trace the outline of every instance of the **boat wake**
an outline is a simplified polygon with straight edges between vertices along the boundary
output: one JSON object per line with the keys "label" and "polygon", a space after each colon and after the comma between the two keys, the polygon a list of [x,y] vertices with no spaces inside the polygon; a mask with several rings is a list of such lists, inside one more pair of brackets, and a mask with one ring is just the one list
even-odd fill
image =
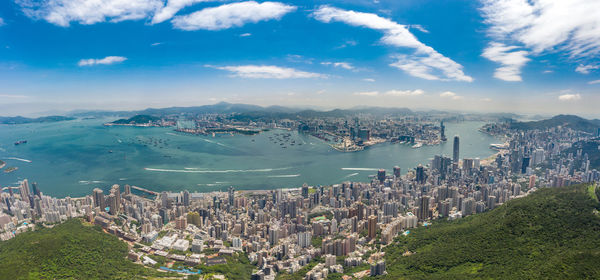
{"label": "boat wake", "polygon": [[250,173],[257,172],[255,173],[264,172],[270,172],[278,170],[285,170],[290,168],[274,168],[258,169],[236,170],[202,170],[180,169],[170,169],[148,168],[144,168],[144,170],[148,171],[163,172],[186,173]]}
{"label": "boat wake", "polygon": [[355,176],[359,174],[357,171],[356,173],[352,173],[343,177],[343,178],[347,178]]}
{"label": "boat wake", "polygon": [[29,160],[20,158],[12,157],[7,157],[9,158],[5,158],[3,159],[13,160],[17,160],[19,161],[31,163],[33,161]]}
{"label": "boat wake", "polygon": [[80,182],[79,180],[79,183],[84,185],[95,184],[102,183],[103,181],[94,180],[90,181],[85,180],[81,180]]}
{"label": "boat wake", "polygon": [[378,169],[374,168],[341,168],[341,170],[352,171],[378,171]]}
{"label": "boat wake", "polygon": [[287,175],[276,175],[266,176],[269,178],[289,178],[298,177],[301,175],[299,174],[291,174]]}

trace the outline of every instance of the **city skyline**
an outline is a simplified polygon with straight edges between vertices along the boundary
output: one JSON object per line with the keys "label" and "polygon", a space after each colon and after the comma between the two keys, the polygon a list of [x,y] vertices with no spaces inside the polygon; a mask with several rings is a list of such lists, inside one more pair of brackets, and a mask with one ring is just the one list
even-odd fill
{"label": "city skyline", "polygon": [[595,106],[600,79],[597,55],[600,50],[600,4],[589,1],[503,1],[489,0],[461,2],[409,1],[398,3],[387,1],[314,1],[310,3],[295,1],[270,2],[238,1],[164,1],[160,0],[108,1],[101,6],[94,6],[93,1],[81,0],[75,4],[65,0],[37,1],[16,0],[0,3],[0,109],[4,115],[40,115],[81,109],[134,110],[152,107],[186,106],[212,104],[222,101],[263,105],[308,106],[329,109],[363,106],[407,107],[413,109],[435,109],[459,111],[547,114],[569,113],[597,117]]}

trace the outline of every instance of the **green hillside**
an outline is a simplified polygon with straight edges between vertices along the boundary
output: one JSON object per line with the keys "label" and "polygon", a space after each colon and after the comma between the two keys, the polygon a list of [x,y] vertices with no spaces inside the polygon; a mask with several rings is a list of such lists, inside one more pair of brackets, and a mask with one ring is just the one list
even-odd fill
{"label": "green hillside", "polygon": [[160,121],[160,118],[158,117],[147,115],[137,115],[127,119],[120,119],[112,122],[112,123],[117,124],[143,124],[152,123]]}
{"label": "green hillside", "polygon": [[79,220],[73,219],[52,228],[47,228],[20,234],[8,241],[0,242],[0,279],[12,280],[17,279],[143,279],[147,276],[162,276],[166,274],[137,265],[125,258],[128,252],[127,245],[113,236],[102,232],[99,227],[83,225]]}
{"label": "green hillside", "polygon": [[585,131],[591,133],[596,133],[598,128],[600,128],[600,120],[590,120],[586,119],[573,115],[558,115],[548,119],[538,121],[522,122],[514,122],[510,124],[511,129],[524,130],[531,130],[538,129],[542,130],[559,126],[568,127],[575,130]]}
{"label": "green hillside", "polygon": [[[513,200],[498,208],[485,213],[471,216],[452,222],[447,221],[437,222],[430,226],[412,230],[408,237],[398,237],[394,244],[385,248],[388,276],[378,278],[387,279],[600,279],[600,218],[598,211],[600,204],[597,198],[600,189],[581,185],[572,187],[540,189],[527,197]],[[413,252],[411,256],[401,256],[408,251]]]}

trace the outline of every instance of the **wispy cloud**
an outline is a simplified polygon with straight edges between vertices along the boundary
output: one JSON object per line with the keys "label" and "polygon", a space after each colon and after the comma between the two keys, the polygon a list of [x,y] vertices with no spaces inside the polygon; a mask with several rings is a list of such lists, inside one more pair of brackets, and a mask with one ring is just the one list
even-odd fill
{"label": "wispy cloud", "polygon": [[301,71],[296,69],[275,66],[259,65],[250,65],[228,66],[217,66],[205,65],[208,67],[227,71],[231,72],[233,76],[237,77],[248,78],[279,79],[302,78],[326,78],[326,75],[310,72]]}
{"label": "wispy cloud", "polygon": [[488,33],[493,40],[500,42],[513,42],[531,50],[530,55],[539,55],[546,52],[564,51],[569,58],[587,59],[600,53],[600,1],[573,0],[569,1],[527,0],[481,0],[483,5],[481,11],[485,21],[489,26]]}
{"label": "wispy cloud", "polygon": [[591,69],[592,70],[599,69],[600,67],[600,65],[586,65],[580,64],[580,65],[576,67],[575,71],[582,74],[589,74]]}
{"label": "wispy cloud", "polygon": [[252,35],[251,33],[243,33],[238,36],[242,37],[248,37]]}
{"label": "wispy cloud", "polygon": [[322,22],[329,23],[333,21],[342,22],[353,26],[364,27],[380,31],[384,34],[381,40],[383,44],[399,47],[403,47],[413,49],[413,54],[409,56],[405,55],[395,57],[397,61],[389,65],[400,69],[414,76],[430,80],[454,80],[471,82],[473,79],[463,73],[461,65],[435,51],[434,49],[422,43],[408,30],[407,26],[399,24],[395,22],[372,13],[366,13],[340,9],[325,5],[318,8],[313,14],[316,19]]}
{"label": "wispy cloud", "polygon": [[463,98],[464,97],[460,96],[453,92],[449,91],[445,91],[440,94],[440,97],[445,98],[449,98],[453,100],[459,100]]}
{"label": "wispy cloud", "polygon": [[361,80],[364,80],[362,81],[371,82],[375,82],[375,79],[371,78],[365,78]]}
{"label": "wispy cloud", "polygon": [[197,3],[214,1],[212,0],[168,0],[165,6],[159,9],[152,18],[151,24],[155,24],[160,23],[170,19],[178,12],[185,7],[190,6]]}
{"label": "wispy cloud", "polygon": [[499,79],[507,81],[522,81],[521,75],[521,69],[530,59],[526,57],[529,52],[522,50],[516,50],[518,46],[507,46],[501,43],[491,43],[483,52],[482,56],[490,60],[501,64],[502,66],[496,69],[494,76]]}
{"label": "wispy cloud", "polygon": [[255,23],[260,21],[273,20],[278,20],[286,14],[296,10],[297,7],[277,2],[267,2],[259,3],[252,1],[247,1],[221,5],[217,7],[207,8],[191,14],[182,16],[176,16],[172,21],[174,27],[178,29],[190,31],[197,30],[219,30],[242,26],[248,23]]}
{"label": "wispy cloud", "polygon": [[351,63],[345,62],[323,62],[320,64],[325,65],[331,65],[335,67],[342,68],[348,70],[354,70],[355,68]]}
{"label": "wispy cloud", "polygon": [[594,80],[587,83],[591,85],[594,84],[600,84],[600,80]]}
{"label": "wispy cloud", "polygon": [[367,91],[363,92],[355,92],[354,95],[359,96],[375,96],[379,95],[379,92],[377,91]]}
{"label": "wispy cloud", "polygon": [[101,1],[95,0],[14,0],[28,17],[36,19],[42,19],[48,22],[56,25],[65,27],[69,26],[71,22],[88,25],[107,21],[118,22],[126,20],[138,20],[148,18],[150,14],[159,9],[163,6],[163,0],[105,0]]}
{"label": "wispy cloud", "polygon": [[557,98],[561,101],[574,101],[582,99],[580,94],[564,94],[562,95],[561,95]]}
{"label": "wispy cloud", "polygon": [[24,95],[20,95],[4,94],[0,94],[0,98],[11,98],[20,99],[29,98],[29,96]]}
{"label": "wispy cloud", "polygon": [[420,89],[415,89],[417,90],[391,90],[386,92],[385,95],[392,96],[417,96],[422,95],[426,92]]}
{"label": "wispy cloud", "polygon": [[6,25],[5,24],[5,22],[3,18],[0,18],[0,26]]}
{"label": "wispy cloud", "polygon": [[151,46],[158,46],[164,44],[161,42],[154,42],[156,43],[152,43]]}
{"label": "wispy cloud", "polygon": [[84,66],[103,65],[109,65],[123,62],[124,61],[128,59],[126,57],[118,56],[107,56],[107,57],[99,59],[81,59],[78,63],[79,66]]}

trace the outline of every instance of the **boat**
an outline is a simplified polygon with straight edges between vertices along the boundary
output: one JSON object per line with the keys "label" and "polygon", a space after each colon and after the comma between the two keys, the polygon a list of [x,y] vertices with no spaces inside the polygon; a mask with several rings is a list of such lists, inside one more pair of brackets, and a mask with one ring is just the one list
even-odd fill
{"label": "boat", "polygon": [[411,147],[414,148],[419,148],[423,146],[423,144],[421,143],[416,143],[416,144]]}
{"label": "boat", "polygon": [[27,142],[27,140],[20,140],[16,142],[15,141],[14,145],[26,144]]}

